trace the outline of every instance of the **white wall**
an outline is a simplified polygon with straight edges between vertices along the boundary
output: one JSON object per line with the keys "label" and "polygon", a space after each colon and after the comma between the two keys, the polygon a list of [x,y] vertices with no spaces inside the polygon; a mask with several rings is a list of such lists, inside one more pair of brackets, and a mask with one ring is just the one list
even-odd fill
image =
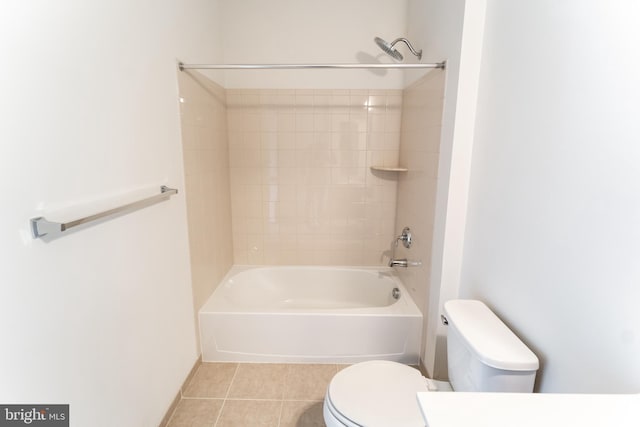
{"label": "white wall", "polygon": [[[420,228],[434,223],[431,267],[431,277],[421,278],[426,289],[428,303],[425,314],[426,340],[424,344],[423,365],[431,376],[437,378],[447,378],[445,330],[440,321],[443,302],[457,296],[462,255],[472,142],[484,17],[485,1],[409,0],[408,38],[424,49],[423,57],[426,62],[447,60],[446,77],[438,166],[438,177],[434,220],[427,219],[415,224],[397,224],[396,228],[407,225],[420,234],[429,236],[429,231]],[[413,81],[418,75],[407,75],[407,82]],[[419,301],[418,305],[422,307],[427,302]],[[413,197],[426,197],[416,193]]]}
{"label": "white wall", "polygon": [[[394,62],[374,44],[373,40],[376,35],[390,41],[403,35],[406,28],[406,0],[389,1],[381,0],[273,0],[266,2],[262,0],[223,0],[224,26],[224,62],[229,63],[367,63]],[[402,71],[388,70],[383,77],[371,71],[349,70],[242,71],[227,71],[226,82],[220,84],[228,88],[378,89],[383,88],[402,89]],[[208,62],[205,57],[200,62]]]}
{"label": "white wall", "polygon": [[70,403],[72,426],[157,426],[196,358],[184,194],[143,210],[84,229],[48,243],[29,237],[28,219],[43,213],[52,218],[60,207],[67,207],[67,217],[91,209],[104,199],[116,203],[141,195],[155,194],[162,183],[184,189],[182,169],[175,61],[208,55],[215,57],[215,2],[201,1],[153,3],[127,0],[90,3],[66,0],[60,1],[3,2],[0,15],[0,38],[2,45],[0,92],[0,181],[4,183],[0,216],[4,234],[0,241],[0,297],[0,401],[6,403]]}
{"label": "white wall", "polygon": [[640,123],[638,119],[640,92],[640,57],[638,53],[640,4],[629,1],[594,2],[572,1],[495,1],[488,3],[463,270],[460,296],[483,299],[529,344],[542,360],[538,389],[547,392],[640,392],[640,261]]}

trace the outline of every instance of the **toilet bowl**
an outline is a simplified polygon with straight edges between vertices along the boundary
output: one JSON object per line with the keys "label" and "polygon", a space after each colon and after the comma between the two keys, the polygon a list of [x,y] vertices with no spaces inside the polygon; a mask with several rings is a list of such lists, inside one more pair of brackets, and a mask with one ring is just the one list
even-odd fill
{"label": "toilet bowl", "polygon": [[396,362],[386,361],[371,361],[358,363],[344,369],[335,375],[328,386],[324,401],[323,412],[326,427],[424,427],[424,421],[417,402],[417,393],[430,391],[509,392],[532,392],[536,374],[539,364],[537,357],[482,302],[473,300],[456,300],[445,303],[445,312],[448,325],[447,344],[450,383],[424,378],[417,369]]}
{"label": "toilet bowl", "polygon": [[323,411],[326,427],[358,427],[362,426],[373,427],[380,426],[411,427],[424,425],[416,400],[416,392],[443,390],[451,391],[449,383],[424,378],[417,369],[396,362],[384,361],[370,361],[356,364],[344,369],[334,376],[326,392]]}

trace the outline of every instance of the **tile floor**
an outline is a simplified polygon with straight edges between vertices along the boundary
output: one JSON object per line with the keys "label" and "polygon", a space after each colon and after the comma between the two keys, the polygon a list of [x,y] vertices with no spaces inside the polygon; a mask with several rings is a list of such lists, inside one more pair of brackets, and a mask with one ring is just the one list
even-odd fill
{"label": "tile floor", "polygon": [[323,364],[277,364],[227,363],[202,363],[191,380],[184,386],[181,399],[169,422],[168,427],[306,427],[325,426],[322,413],[323,398],[331,378],[341,369],[348,365]]}

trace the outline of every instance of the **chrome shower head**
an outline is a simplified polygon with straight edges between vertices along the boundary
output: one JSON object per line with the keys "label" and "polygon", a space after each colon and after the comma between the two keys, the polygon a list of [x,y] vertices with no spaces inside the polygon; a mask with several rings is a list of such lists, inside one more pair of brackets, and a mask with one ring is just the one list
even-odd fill
{"label": "chrome shower head", "polygon": [[412,53],[420,59],[422,55],[422,50],[416,51],[411,44],[406,38],[396,38],[393,42],[389,43],[379,37],[375,37],[374,40],[377,45],[386,53],[396,60],[401,61],[403,60],[403,55],[396,49],[394,47],[396,43],[401,42],[405,43]]}
{"label": "chrome shower head", "polygon": [[400,52],[393,48],[393,46],[384,40],[378,37],[375,37],[374,40],[377,45],[386,53],[396,60],[401,61],[403,60],[403,56]]}

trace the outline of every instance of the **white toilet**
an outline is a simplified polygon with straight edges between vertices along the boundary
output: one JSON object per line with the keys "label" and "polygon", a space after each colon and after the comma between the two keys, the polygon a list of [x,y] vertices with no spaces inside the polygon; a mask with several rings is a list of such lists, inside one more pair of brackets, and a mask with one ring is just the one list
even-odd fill
{"label": "white toilet", "polygon": [[447,302],[444,307],[448,329],[447,342],[449,383],[424,378],[417,369],[395,362],[385,361],[372,361],[355,364],[337,373],[329,384],[324,401],[324,419],[327,427],[423,427],[424,421],[417,403],[416,393],[430,391],[507,392],[532,392],[539,361],[532,351],[482,302],[474,300],[453,300]]}

